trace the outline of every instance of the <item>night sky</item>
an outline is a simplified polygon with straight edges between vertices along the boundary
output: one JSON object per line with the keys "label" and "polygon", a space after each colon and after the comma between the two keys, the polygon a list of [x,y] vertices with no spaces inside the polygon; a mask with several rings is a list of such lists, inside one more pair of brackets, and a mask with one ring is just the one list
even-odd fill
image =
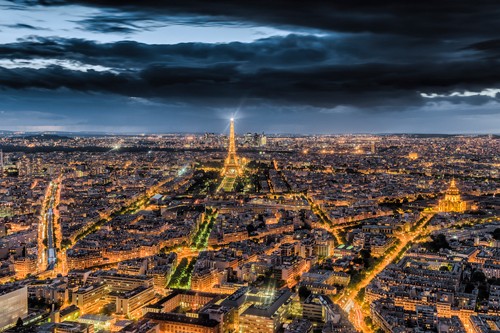
{"label": "night sky", "polygon": [[55,131],[100,131],[121,133],[224,132],[230,117],[235,115],[237,132],[303,133],[500,133],[500,2],[451,0],[429,1],[351,1],[264,1],[248,0],[208,1],[180,0],[158,1],[147,0],[93,1],[10,1],[0,0],[0,130]]}

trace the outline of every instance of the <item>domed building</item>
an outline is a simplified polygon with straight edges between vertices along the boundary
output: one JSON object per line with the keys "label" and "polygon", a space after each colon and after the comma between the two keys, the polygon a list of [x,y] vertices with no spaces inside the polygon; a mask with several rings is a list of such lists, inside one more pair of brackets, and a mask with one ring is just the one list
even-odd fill
{"label": "domed building", "polygon": [[466,201],[462,200],[459,189],[457,188],[455,179],[452,179],[450,186],[445,193],[445,197],[439,201],[438,206],[438,212],[463,212],[465,211],[470,207]]}

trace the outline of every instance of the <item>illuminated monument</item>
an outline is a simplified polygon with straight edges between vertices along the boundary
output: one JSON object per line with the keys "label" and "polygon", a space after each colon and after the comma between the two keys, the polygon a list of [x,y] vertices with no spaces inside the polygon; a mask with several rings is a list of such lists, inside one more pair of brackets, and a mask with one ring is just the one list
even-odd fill
{"label": "illuminated monument", "polygon": [[439,201],[438,208],[439,212],[463,212],[469,208],[467,202],[461,199],[460,192],[456,185],[455,179],[452,179],[450,186],[446,191],[444,198]]}
{"label": "illuminated monument", "polygon": [[241,162],[236,153],[236,148],[234,128],[234,119],[231,117],[230,126],[229,144],[227,157],[224,163],[224,167],[221,173],[224,177],[217,191],[223,190],[225,192],[230,192],[234,191],[234,187],[238,176],[242,174],[242,169]]}
{"label": "illuminated monument", "polygon": [[235,137],[234,128],[234,120],[235,119],[231,118],[230,123],[229,146],[228,151],[228,155],[226,159],[224,164],[223,175],[228,176],[236,176],[241,174],[241,169],[238,157],[237,158],[236,151]]}

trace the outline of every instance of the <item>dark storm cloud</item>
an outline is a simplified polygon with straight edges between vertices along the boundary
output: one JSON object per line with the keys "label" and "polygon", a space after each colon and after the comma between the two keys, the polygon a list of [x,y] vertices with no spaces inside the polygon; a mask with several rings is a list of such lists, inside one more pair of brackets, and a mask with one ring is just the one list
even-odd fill
{"label": "dark storm cloud", "polygon": [[342,61],[349,56],[349,52],[342,56],[337,56],[342,42],[337,42],[331,39],[324,39],[312,36],[303,36],[291,35],[286,37],[276,37],[260,40],[253,43],[245,43],[235,42],[224,44],[192,43],[183,43],[172,45],[153,45],[129,41],[103,44],[81,39],[33,38],[15,43],[0,45],[0,57],[8,59],[23,58],[71,59],[87,63],[98,63],[102,65],[116,67],[134,67],[156,62],[200,66],[228,62],[236,62],[247,67],[247,69],[269,66],[280,66],[287,67],[308,64],[318,64],[325,61]]}
{"label": "dark storm cloud", "polygon": [[23,23],[17,23],[19,24],[10,25],[6,25],[6,27],[17,29],[21,29],[36,30],[46,30],[48,29]]}
{"label": "dark storm cloud", "polygon": [[104,9],[101,13],[85,19],[73,21],[78,24],[85,30],[103,33],[129,33],[148,30],[173,24],[180,25],[195,25],[199,27],[218,26],[234,27],[251,26],[251,23],[247,23],[230,21],[230,18],[219,18],[207,15],[205,16],[197,15],[194,17],[191,15],[174,15],[173,17],[158,13],[153,13],[145,11],[123,11],[112,9]]}
{"label": "dark storm cloud", "polygon": [[327,107],[347,104],[361,107],[397,107],[423,104],[420,92],[445,93],[456,89],[480,90],[485,87],[500,84],[500,70],[497,61],[477,59],[454,60],[463,48],[437,43],[423,43],[419,39],[403,40],[397,47],[386,37],[363,35],[332,37],[290,35],[259,40],[252,43],[229,43],[225,44],[185,43],[170,45],[153,45],[127,41],[112,43],[99,43],[80,39],[34,38],[0,46],[0,59],[56,59],[103,66],[114,70],[105,72],[82,71],[55,66],[40,69],[24,68],[0,69],[0,86],[17,89],[55,89],[66,88],[79,91],[103,92],[140,97],[184,100],[190,103],[208,103],[215,106],[225,106],[241,96],[248,96],[251,103],[266,101],[284,104],[297,104]]}
{"label": "dark storm cloud", "polygon": [[[161,2],[151,0],[135,1],[82,0],[78,1],[41,1],[12,1],[20,5],[39,5],[56,8],[75,3],[96,9],[96,13],[75,21],[82,30],[134,38],[134,33],[154,30],[172,23],[193,27],[214,26],[274,27],[295,32],[287,36],[276,36],[248,42],[212,43],[147,44],[129,40],[105,43],[77,38],[43,38],[35,36],[0,46],[0,82],[0,90],[21,92],[50,91],[59,96],[71,92],[125,99],[133,97],[163,105],[181,103],[194,114],[203,108],[232,108],[241,97],[246,96],[246,106],[259,117],[267,116],[272,109],[294,110],[294,114],[317,112],[324,115],[348,114],[360,111],[385,119],[388,112],[430,114],[432,110],[457,115],[498,113],[499,95],[480,94],[486,89],[500,87],[500,43],[497,35],[500,30],[500,4],[495,1],[474,2],[458,0],[430,1],[296,1],[210,1],[176,0]],[[37,67],[31,65],[44,62],[50,64]],[[155,36],[155,40],[162,41],[161,36]],[[449,96],[455,91],[463,94]]]}
{"label": "dark storm cloud", "polygon": [[486,58],[495,59],[500,59],[500,39],[492,39],[490,40],[482,41],[468,46],[463,49],[465,50],[472,51],[476,51],[478,56]]}
{"label": "dark storm cloud", "polygon": [[76,23],[80,25],[83,30],[101,33],[117,33],[126,34],[141,31],[146,31],[160,27],[165,26],[165,23],[161,23],[157,21],[152,20],[149,15],[139,15],[135,13],[118,13],[115,11],[109,11],[103,11],[102,14],[95,15],[82,20],[74,21]]}
{"label": "dark storm cloud", "polygon": [[[12,0],[13,3],[49,5],[81,4],[111,10],[116,9],[130,13],[134,13],[141,17],[146,14],[152,17],[163,15],[176,15],[195,23],[206,23],[209,16],[212,22],[223,24],[231,19],[247,23],[266,24],[272,26],[290,26],[340,32],[371,32],[379,34],[387,34],[437,38],[463,36],[476,37],[479,33],[483,36],[495,36],[500,29],[500,7],[497,1],[490,0],[484,1],[449,0],[435,1],[428,0],[414,1],[386,0],[382,1],[361,0],[345,1],[300,1],[282,0],[278,1],[224,0],[205,1],[201,0],[176,0],[166,1],[144,0],[140,1],[126,0],[115,1],[109,0],[86,0],[74,1],[52,0]],[[196,17],[201,14],[202,20]]]}
{"label": "dark storm cloud", "polygon": [[112,43],[101,43],[81,39],[43,38],[33,37],[14,43],[0,45],[0,57],[9,59],[22,58],[49,58],[78,60],[82,62],[113,67],[135,67],[158,62],[162,63],[188,65],[197,67],[212,64],[235,62],[248,71],[260,68],[284,68],[298,66],[320,66],[324,64],[344,64],[377,63],[404,64],[416,62],[438,62],[449,61],[457,58],[466,59],[463,43],[453,42],[430,42],[415,38],[398,38],[365,34],[329,36],[297,35],[292,34],[284,37],[273,37],[262,39],[249,43],[236,42],[215,44],[205,43],[147,44],[130,41],[123,41]]}
{"label": "dark storm cloud", "polygon": [[443,92],[459,89],[477,90],[486,85],[500,84],[500,68],[496,62],[454,62],[446,64],[418,63],[408,65],[396,64],[327,65],[278,69],[260,69],[250,72],[243,70],[235,63],[214,64],[201,67],[186,67],[178,65],[151,64],[141,69],[116,73],[91,71],[76,71],[57,66],[40,69],[22,68],[0,68],[0,86],[16,89],[26,89],[33,88],[54,90],[64,88],[79,91],[110,93],[137,97],[184,100],[194,104],[204,104],[216,106],[226,106],[234,103],[234,99],[247,95],[250,103],[269,101],[283,105],[292,104],[310,105],[320,107],[334,107],[338,105],[352,105],[360,107],[373,107],[381,105],[391,107],[420,104],[422,100],[418,92],[424,91]]}
{"label": "dark storm cloud", "polygon": [[82,28],[89,31],[105,33],[118,33],[127,34],[139,30],[139,27],[135,24],[121,20],[104,17],[99,17],[97,18],[91,18],[78,21]]}
{"label": "dark storm cloud", "polygon": [[[180,98],[222,100],[230,96],[250,95],[254,98],[317,105],[334,106],[344,102],[353,105],[401,105],[405,103],[422,103],[420,92],[446,93],[453,90],[480,89],[499,84],[496,61],[491,54],[498,51],[498,42],[492,39],[500,29],[500,6],[494,1],[483,1],[479,4],[456,0],[403,2],[394,0],[380,2],[366,1],[296,1],[272,1],[265,4],[253,1],[197,1],[189,0],[160,2],[150,0],[138,1],[83,0],[75,2],[102,9],[100,13],[78,21],[87,30],[103,32],[126,33],[166,23],[162,21],[168,14],[170,19],[202,26],[206,24],[263,23],[273,26],[292,26],[298,29],[315,29],[324,33],[321,37],[310,35],[294,35],[266,38],[250,43],[233,42],[224,44],[182,43],[173,45],[147,44],[130,41],[103,43],[79,39],[34,38],[0,46],[0,57],[7,59],[62,59],[112,68],[116,73],[73,72],[62,68],[49,68],[26,73],[33,81],[23,78],[15,80],[16,72],[26,69],[12,69],[7,74],[13,83],[3,77],[3,85],[27,88],[33,87],[51,89],[55,87],[119,93],[125,95],[133,93],[145,96]],[[28,5],[61,6],[75,1],[12,1]],[[110,86],[105,80],[121,81],[121,87]],[[89,83],[79,82],[81,77],[88,77]],[[152,69],[163,76],[157,78],[151,73]],[[55,76],[55,80],[46,80],[43,76]]]}

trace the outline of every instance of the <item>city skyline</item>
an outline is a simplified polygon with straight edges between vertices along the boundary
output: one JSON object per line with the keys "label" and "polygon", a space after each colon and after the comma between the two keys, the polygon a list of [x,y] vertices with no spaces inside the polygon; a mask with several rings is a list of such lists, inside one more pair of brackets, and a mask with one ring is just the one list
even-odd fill
{"label": "city skyline", "polygon": [[17,333],[59,332],[98,333],[169,333],[186,332],[227,333],[390,333],[404,332],[467,333],[492,333],[491,327],[500,327],[499,305],[500,293],[500,213],[498,167],[498,136],[386,135],[275,136],[262,133],[239,134],[236,119],[229,119],[229,135],[87,135],[0,135],[0,309],[7,314],[0,320],[0,332]]}
{"label": "city skyline", "polygon": [[261,131],[270,133],[317,134],[354,133],[435,133],[500,134],[498,62],[498,41],[495,33],[500,25],[494,14],[500,10],[496,3],[485,1],[478,5],[466,2],[444,1],[438,6],[426,1],[410,4],[387,0],[376,5],[361,0],[351,4],[317,1],[284,5],[276,3],[257,8],[252,2],[215,1],[209,6],[197,1],[171,2],[160,4],[150,2],[70,1],[43,1],[1,0],[0,4],[3,14],[0,39],[0,130],[43,131],[91,131],[121,133],[218,132],[224,131],[220,121],[235,113],[245,122],[240,132]]}

